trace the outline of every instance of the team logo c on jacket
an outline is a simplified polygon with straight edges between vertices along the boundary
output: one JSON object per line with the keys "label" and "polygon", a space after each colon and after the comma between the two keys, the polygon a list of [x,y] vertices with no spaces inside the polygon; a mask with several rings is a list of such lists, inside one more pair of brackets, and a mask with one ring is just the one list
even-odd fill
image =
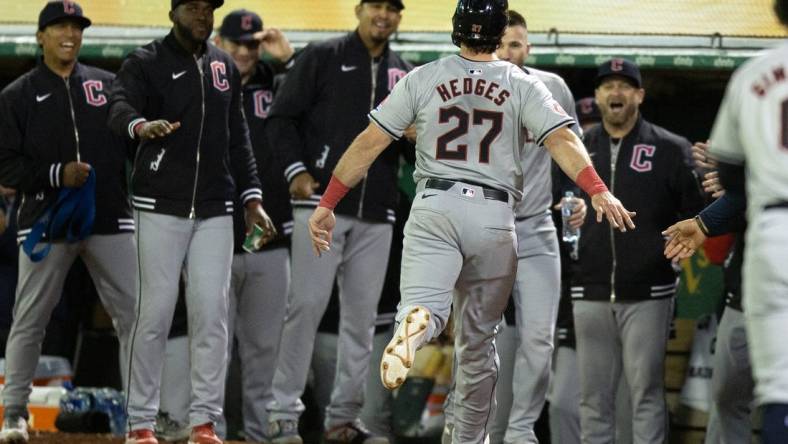
{"label": "team logo c on jacket", "polygon": [[103,82],[99,80],[88,80],[83,83],[83,88],[85,95],[87,103],[92,106],[99,107],[107,104],[107,99],[105,94],[101,94],[100,92],[103,91]]}
{"label": "team logo c on jacket", "polygon": [[217,61],[213,61],[210,65],[211,69],[213,84],[215,88],[219,91],[223,92],[228,91],[230,87],[229,82],[227,77],[227,73],[226,66],[224,62]]}
{"label": "team logo c on jacket", "polygon": [[650,145],[639,144],[634,146],[630,167],[637,172],[647,172],[652,170],[653,166],[651,160],[646,160],[646,158],[652,158],[656,150],[656,146]]}
{"label": "team logo c on jacket", "polygon": [[403,78],[407,73],[406,71],[396,68],[389,68],[388,71],[388,90],[391,91],[399,80]]}
{"label": "team logo c on jacket", "polygon": [[267,90],[259,90],[254,92],[253,96],[254,106],[254,113],[257,118],[265,119],[268,115],[269,110],[273,100],[273,95],[271,91]]}

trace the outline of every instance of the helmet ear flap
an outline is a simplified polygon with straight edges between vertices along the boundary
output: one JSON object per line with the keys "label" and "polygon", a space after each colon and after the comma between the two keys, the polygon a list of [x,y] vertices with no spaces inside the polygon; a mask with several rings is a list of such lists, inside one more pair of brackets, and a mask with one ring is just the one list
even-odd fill
{"label": "helmet ear flap", "polygon": [[508,0],[459,0],[452,20],[453,26],[452,41],[458,47],[463,43],[475,46],[497,46],[506,28],[508,20]]}

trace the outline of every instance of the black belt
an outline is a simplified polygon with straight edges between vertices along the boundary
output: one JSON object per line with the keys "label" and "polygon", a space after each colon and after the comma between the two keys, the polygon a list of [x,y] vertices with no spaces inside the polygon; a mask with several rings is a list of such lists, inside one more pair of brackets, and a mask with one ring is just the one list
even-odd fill
{"label": "black belt", "polygon": [[447,191],[453,187],[457,183],[477,186],[482,189],[485,199],[495,200],[508,203],[509,199],[509,195],[507,192],[500,190],[486,187],[482,185],[467,181],[457,181],[444,179],[430,178],[426,180],[425,188]]}
{"label": "black belt", "polygon": [[766,205],[763,210],[780,209],[784,209],[788,208],[788,202],[786,201],[782,201],[784,202],[780,202],[772,204]]}

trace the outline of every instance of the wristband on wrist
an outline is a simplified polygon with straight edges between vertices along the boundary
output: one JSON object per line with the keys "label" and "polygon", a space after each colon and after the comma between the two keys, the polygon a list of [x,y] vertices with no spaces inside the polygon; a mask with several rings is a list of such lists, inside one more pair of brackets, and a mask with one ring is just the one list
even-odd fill
{"label": "wristband on wrist", "polygon": [[696,223],[703,234],[707,237],[709,237],[709,230],[699,215],[697,215],[693,218]]}
{"label": "wristband on wrist", "polygon": [[332,175],[329,183],[320,201],[319,206],[332,210],[337,206],[339,202],[348,192],[350,188],[343,184],[339,179]]}
{"label": "wristband on wrist", "polygon": [[575,180],[576,184],[585,192],[590,196],[593,196],[600,193],[609,191],[607,187],[597,173],[592,165],[589,165],[580,172]]}

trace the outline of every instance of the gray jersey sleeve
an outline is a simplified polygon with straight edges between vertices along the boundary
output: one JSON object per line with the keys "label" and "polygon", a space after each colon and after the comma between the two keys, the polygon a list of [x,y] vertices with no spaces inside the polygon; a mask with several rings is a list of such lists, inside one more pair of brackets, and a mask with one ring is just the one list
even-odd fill
{"label": "gray jersey sleeve", "polygon": [[377,108],[370,112],[369,119],[395,140],[401,138],[404,132],[413,122],[416,116],[416,99],[415,88],[411,87],[414,70],[398,82],[389,95]]}
{"label": "gray jersey sleeve", "polygon": [[571,129],[578,137],[582,138],[583,133],[581,127],[578,122],[575,105],[575,101],[572,92],[564,81],[560,80],[554,93],[554,98],[569,115],[574,121],[574,125],[572,125]]}
{"label": "gray jersey sleeve", "polygon": [[557,129],[575,123],[572,118],[554,98],[542,82],[532,78],[527,78],[519,92],[524,96],[521,102],[521,123],[535,136],[536,144],[541,146],[546,138]]}
{"label": "gray jersey sleeve", "polygon": [[727,163],[740,164],[744,162],[744,148],[740,137],[739,122],[737,111],[740,107],[736,95],[740,88],[737,86],[736,77],[730,82],[717,115],[711,134],[710,150],[710,154]]}

